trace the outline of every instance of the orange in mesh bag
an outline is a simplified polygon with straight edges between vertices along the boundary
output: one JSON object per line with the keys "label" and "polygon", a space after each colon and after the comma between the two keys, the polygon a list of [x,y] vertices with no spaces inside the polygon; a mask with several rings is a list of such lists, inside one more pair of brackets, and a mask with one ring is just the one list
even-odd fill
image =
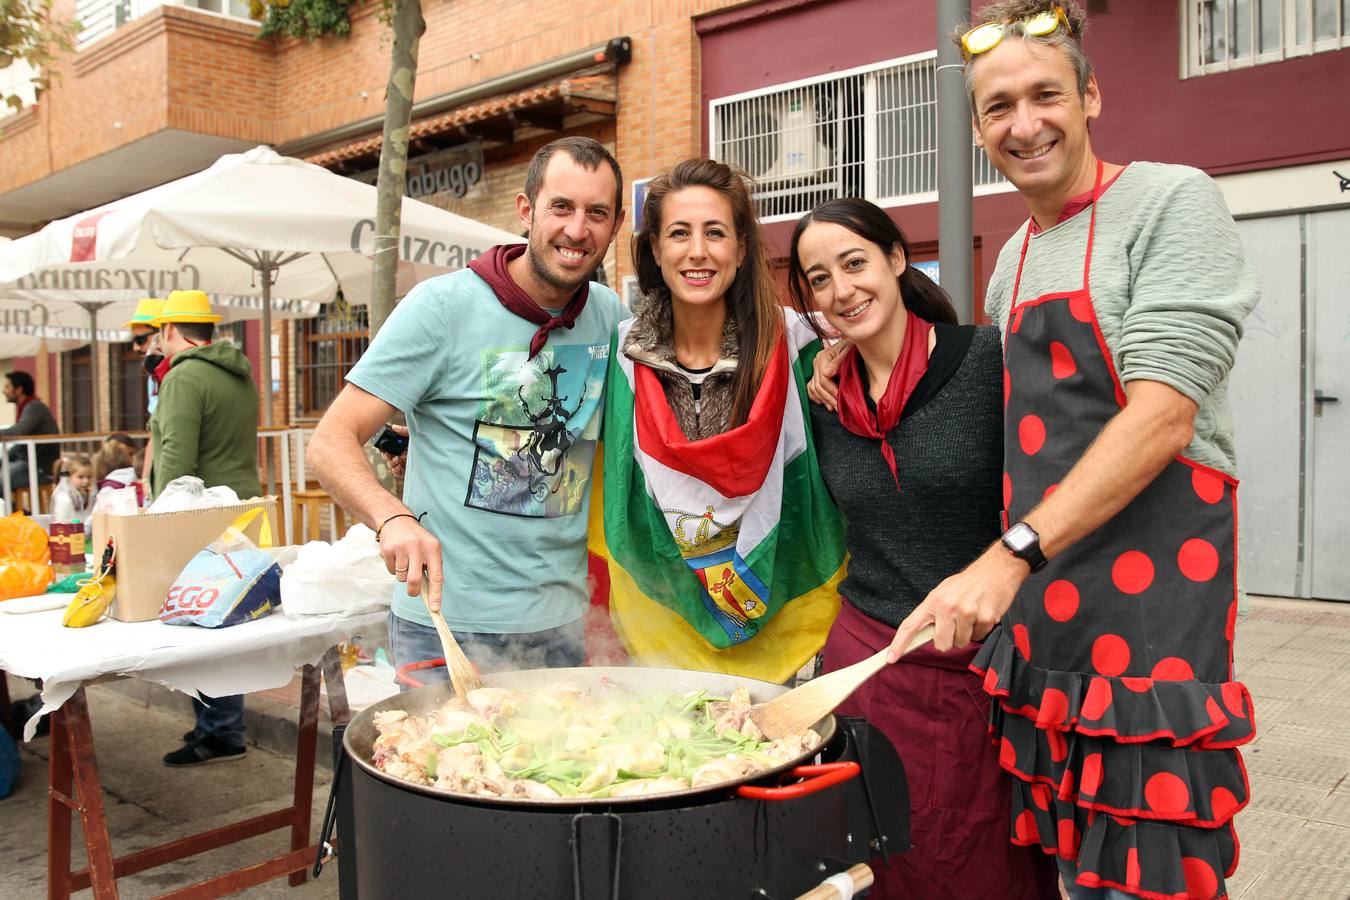
{"label": "orange in mesh bag", "polygon": [[43,529],[29,517],[17,512],[0,519],[0,600],[42,594],[52,579],[47,535]]}

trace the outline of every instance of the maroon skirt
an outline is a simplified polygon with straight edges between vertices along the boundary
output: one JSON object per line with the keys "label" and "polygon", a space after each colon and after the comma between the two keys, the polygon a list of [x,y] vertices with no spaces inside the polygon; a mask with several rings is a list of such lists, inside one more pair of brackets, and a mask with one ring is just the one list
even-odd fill
{"label": "maroon skirt", "polygon": [[[975,644],[943,654],[926,644],[877,674],[838,709],[843,714],[865,717],[894,744],[902,758],[909,786],[912,849],[891,857],[889,870],[877,859],[872,862],[877,881],[870,896],[878,898],[999,898],[1003,900],[1058,900],[1058,873],[1052,858],[1033,848],[1015,846],[1010,840],[1011,783],[999,765],[997,749],[988,732],[989,699],[982,689],[981,680],[967,668],[979,646]],[[889,645],[895,629],[864,614],[845,599],[824,647],[824,671],[833,671],[862,660]]]}

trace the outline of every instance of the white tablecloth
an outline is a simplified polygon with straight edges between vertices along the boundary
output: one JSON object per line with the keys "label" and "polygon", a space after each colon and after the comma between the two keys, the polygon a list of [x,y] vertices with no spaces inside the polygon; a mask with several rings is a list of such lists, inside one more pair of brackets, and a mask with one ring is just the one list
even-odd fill
{"label": "white tablecloth", "polygon": [[43,708],[26,723],[24,739],[31,740],[40,716],[59,708],[84,682],[108,675],[128,675],[143,678],[192,695],[225,696],[281,687],[291,682],[296,666],[316,663],[329,648],[356,635],[383,641],[388,611],[297,619],[278,614],[223,629],[165,625],[159,621],[124,623],[109,619],[84,629],[62,627],[63,609],[21,615],[0,613],[0,671],[42,681]]}

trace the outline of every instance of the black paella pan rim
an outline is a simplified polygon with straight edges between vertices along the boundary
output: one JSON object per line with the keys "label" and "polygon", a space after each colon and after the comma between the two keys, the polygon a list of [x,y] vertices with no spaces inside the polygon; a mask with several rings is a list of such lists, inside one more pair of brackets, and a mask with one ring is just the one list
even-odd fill
{"label": "black paella pan rim", "polygon": [[[482,805],[556,810],[570,808],[653,806],[699,802],[720,797],[744,784],[774,782],[797,766],[810,761],[833,737],[837,723],[833,715],[826,716],[812,726],[821,742],[783,764],[738,779],[672,792],[621,797],[502,798],[450,791],[407,781],[384,773],[372,763],[374,742],[378,735],[373,716],[383,711],[404,710],[413,715],[425,715],[454,695],[448,683],[437,683],[398,694],[365,708],[352,719],[343,736],[343,747],[350,760],[371,776],[394,787],[442,800]],[[484,686],[504,688],[526,693],[565,683],[586,691],[625,690],[638,694],[660,692],[680,694],[701,690],[724,697],[739,687],[747,687],[752,703],[764,702],[789,690],[782,685],[745,677],[687,670],[633,667],[580,667],[499,672],[483,676]]]}

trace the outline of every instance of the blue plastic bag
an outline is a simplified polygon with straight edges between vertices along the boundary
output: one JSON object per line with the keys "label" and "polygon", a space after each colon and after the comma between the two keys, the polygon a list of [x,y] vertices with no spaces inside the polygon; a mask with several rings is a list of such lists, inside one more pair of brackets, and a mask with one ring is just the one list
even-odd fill
{"label": "blue plastic bag", "polygon": [[270,522],[264,517],[257,546],[243,534],[243,529],[265,510],[258,508],[244,513],[227,528],[222,537],[198,553],[190,560],[167,593],[159,614],[160,621],[175,625],[195,625],[211,628],[226,627],[265,616],[280,604],[280,585],[281,569],[268,549],[271,545]]}
{"label": "blue plastic bag", "polygon": [[19,774],[21,761],[17,746],[12,736],[4,728],[0,728],[0,798],[6,797],[10,794]]}

